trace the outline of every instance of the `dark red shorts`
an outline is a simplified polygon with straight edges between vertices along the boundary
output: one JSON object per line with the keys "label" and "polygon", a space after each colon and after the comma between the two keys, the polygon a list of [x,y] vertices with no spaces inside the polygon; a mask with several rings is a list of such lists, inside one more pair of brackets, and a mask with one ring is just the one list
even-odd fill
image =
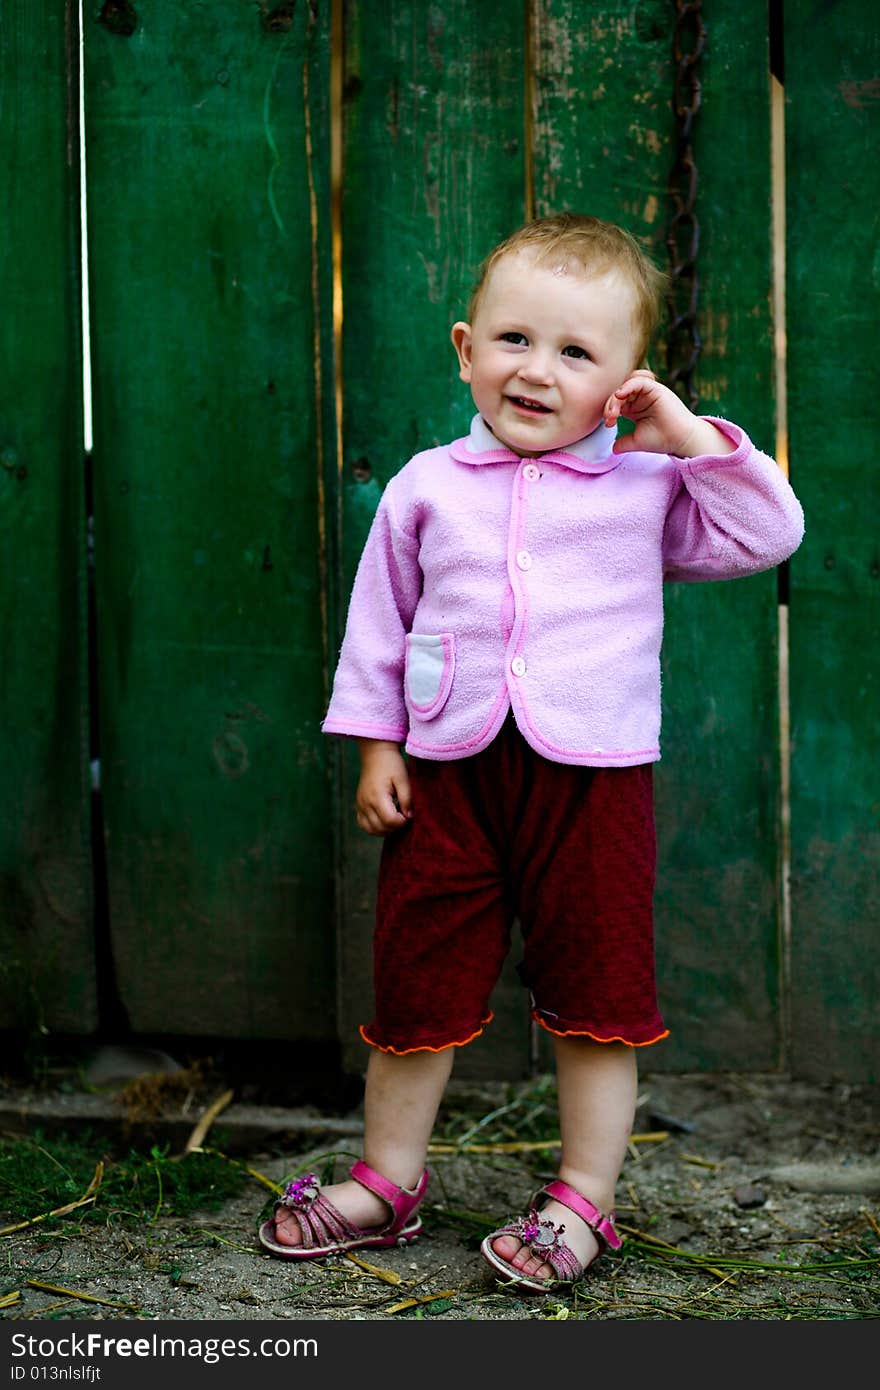
{"label": "dark red shorts", "polygon": [[408,759],[414,814],[411,824],[385,839],[380,862],[374,942],[375,1019],[360,1030],[365,1041],[385,1051],[437,1050],[471,1041],[491,1018],[490,998],[510,946],[512,924],[518,919],[524,944],[519,974],[531,994],[533,1018],[551,1033],[644,1045],[668,1036],[656,1002],[652,912],[656,855],[652,766],[592,768],[550,762],[533,751],[509,718],[492,744],[476,756],[454,761]]}

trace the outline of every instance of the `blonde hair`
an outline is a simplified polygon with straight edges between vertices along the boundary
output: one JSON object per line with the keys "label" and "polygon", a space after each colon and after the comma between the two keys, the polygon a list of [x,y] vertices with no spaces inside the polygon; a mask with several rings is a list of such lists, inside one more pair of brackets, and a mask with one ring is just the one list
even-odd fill
{"label": "blonde hair", "polygon": [[620,226],[586,214],[562,213],[532,220],[519,228],[497,245],[483,261],[468,303],[468,321],[473,324],[490,272],[503,257],[521,252],[531,252],[538,263],[552,259],[556,265],[565,265],[574,260],[588,274],[600,274],[612,270],[618,271],[632,287],[635,301],[634,316],[636,362],[643,362],[658,324],[668,277],[654,265],[634,237]]}

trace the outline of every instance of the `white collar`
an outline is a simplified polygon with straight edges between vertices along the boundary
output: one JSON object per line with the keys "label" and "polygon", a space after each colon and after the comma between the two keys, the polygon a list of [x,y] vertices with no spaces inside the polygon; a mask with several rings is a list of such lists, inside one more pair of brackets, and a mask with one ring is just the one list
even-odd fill
{"label": "white collar", "polygon": [[[586,472],[603,472],[620,464],[621,458],[610,451],[618,432],[616,424],[609,428],[601,423],[591,434],[561,449],[548,451],[540,457]],[[469,434],[452,446],[455,456],[469,462],[496,462],[517,459],[518,455],[496,438],[480,415],[476,414],[472,419]]]}

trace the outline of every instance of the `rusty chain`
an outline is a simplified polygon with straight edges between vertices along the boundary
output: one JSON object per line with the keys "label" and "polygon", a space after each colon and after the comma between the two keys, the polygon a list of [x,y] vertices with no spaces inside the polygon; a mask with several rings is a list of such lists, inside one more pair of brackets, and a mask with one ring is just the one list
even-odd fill
{"label": "rusty chain", "polygon": [[668,323],[666,346],[667,383],[684,395],[691,409],[697,409],[698,399],[694,378],[701,351],[701,342],[697,319],[698,292],[697,257],[700,229],[695,209],[698,177],[692,142],[692,127],[701,105],[701,86],[697,66],[704,50],[706,34],[702,16],[702,0],[673,0],[675,11],[673,50],[675,65],[673,108],[676,124],[676,148],[669,183],[672,212],[667,229],[666,242],[670,267],[667,299]]}

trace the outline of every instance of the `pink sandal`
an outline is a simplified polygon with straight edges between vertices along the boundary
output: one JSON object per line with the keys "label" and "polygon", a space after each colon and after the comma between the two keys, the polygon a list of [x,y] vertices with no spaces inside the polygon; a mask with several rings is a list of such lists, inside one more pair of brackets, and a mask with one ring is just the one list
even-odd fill
{"label": "pink sandal", "polygon": [[[260,1243],[274,1255],[290,1259],[318,1258],[362,1248],[404,1245],[418,1236],[423,1226],[417,1210],[423,1199],[429,1175],[425,1168],[416,1187],[411,1190],[395,1185],[360,1159],[350,1168],[350,1176],[387,1203],[391,1210],[392,1217],[384,1226],[364,1230],[345,1217],[320,1191],[321,1185],[316,1176],[310,1173],[289,1182],[271,1218],[264,1222],[259,1231]],[[292,1246],[281,1244],[276,1240],[275,1219],[283,1206],[296,1212],[302,1235],[301,1244]]]}
{"label": "pink sandal", "polygon": [[[619,1249],[623,1243],[616,1230],[614,1210],[607,1218],[593,1204],[565,1182],[556,1179],[535,1194],[531,1201],[529,1214],[491,1233],[481,1243],[481,1254],[505,1281],[532,1290],[544,1292],[563,1284],[573,1283],[583,1275],[586,1269],[562,1238],[566,1226],[542,1219],[535,1206],[542,1196],[550,1197],[568,1207],[591,1228],[600,1245],[599,1257],[606,1248]],[[557,1277],[553,1279],[544,1279],[524,1273],[506,1261],[494,1251],[492,1243],[503,1235],[514,1235],[525,1245],[533,1256],[550,1265]]]}

